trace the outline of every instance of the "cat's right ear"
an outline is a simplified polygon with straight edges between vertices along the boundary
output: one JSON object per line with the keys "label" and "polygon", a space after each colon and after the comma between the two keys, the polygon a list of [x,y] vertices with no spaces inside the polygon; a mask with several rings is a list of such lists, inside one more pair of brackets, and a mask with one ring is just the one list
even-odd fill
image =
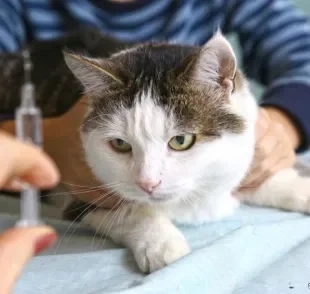
{"label": "cat's right ear", "polygon": [[211,84],[225,88],[229,92],[233,91],[235,87],[235,78],[237,67],[237,60],[233,50],[230,44],[220,31],[217,31],[215,35],[202,47],[199,53],[189,67],[187,68],[191,70],[191,76],[194,81],[200,84],[205,85]]}
{"label": "cat's right ear", "polygon": [[100,95],[110,87],[113,85],[118,86],[124,86],[125,82],[120,69],[111,61],[107,59],[98,59],[90,58],[79,55],[73,54],[68,52],[64,52],[64,58],[67,65],[72,72],[81,83],[84,87],[85,93],[91,96],[96,96]]}

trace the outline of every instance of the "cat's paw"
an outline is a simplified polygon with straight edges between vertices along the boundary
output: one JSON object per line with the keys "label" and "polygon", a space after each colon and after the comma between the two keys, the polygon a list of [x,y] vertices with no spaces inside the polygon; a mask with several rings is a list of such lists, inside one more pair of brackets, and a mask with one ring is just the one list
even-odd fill
{"label": "cat's paw", "polygon": [[287,186],[283,183],[281,189],[275,190],[273,195],[276,201],[275,200],[276,205],[285,210],[289,211],[302,212],[300,213],[310,214],[310,178],[306,178],[298,176],[294,180],[290,182]]}
{"label": "cat's paw", "polygon": [[187,242],[181,234],[178,236],[160,238],[156,240],[142,241],[137,244],[136,248],[133,249],[133,253],[138,266],[142,272],[147,273],[151,273],[160,269],[176,261],[181,258],[190,253],[190,248]]}
{"label": "cat's paw", "polygon": [[247,198],[247,202],[262,206],[273,207],[281,209],[287,211],[291,211],[303,213],[310,214],[310,177],[304,177],[298,173],[295,169],[285,169],[280,171],[273,176],[260,186],[258,190]]}
{"label": "cat's paw", "polygon": [[294,183],[293,192],[293,196],[291,201],[293,202],[292,206],[294,206],[296,211],[299,211],[308,214],[310,214],[310,178],[308,177],[306,178],[301,178],[295,185]]}

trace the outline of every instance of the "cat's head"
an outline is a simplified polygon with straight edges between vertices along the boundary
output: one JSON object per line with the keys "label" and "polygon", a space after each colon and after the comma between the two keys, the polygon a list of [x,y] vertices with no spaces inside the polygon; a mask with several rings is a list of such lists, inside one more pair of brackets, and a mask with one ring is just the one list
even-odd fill
{"label": "cat's head", "polygon": [[142,202],[159,203],[178,201],[198,192],[210,193],[226,182],[235,185],[240,180],[251,160],[253,146],[253,129],[256,113],[256,108],[245,79],[237,68],[235,55],[227,40],[218,32],[209,42],[202,47],[185,46],[168,44],[145,44],[114,55],[107,59],[97,59],[66,53],[65,59],[69,67],[83,85],[90,102],[89,111],[82,127],[82,138],[88,163],[97,177],[124,197]]}

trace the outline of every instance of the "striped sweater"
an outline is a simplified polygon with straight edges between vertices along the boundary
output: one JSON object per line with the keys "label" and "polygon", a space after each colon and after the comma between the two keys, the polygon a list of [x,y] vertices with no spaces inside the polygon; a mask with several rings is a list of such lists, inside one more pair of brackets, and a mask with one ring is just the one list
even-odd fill
{"label": "striped sweater", "polygon": [[166,40],[172,42],[191,44],[203,44],[210,38],[217,28],[221,28],[224,34],[236,33],[242,49],[242,61],[244,70],[249,77],[266,86],[266,91],[261,105],[268,105],[277,107],[283,110],[294,119],[301,132],[303,140],[299,150],[305,150],[310,144],[310,24],[307,17],[288,0],[140,0],[124,3],[103,0],[99,1],[93,0],[0,0],[0,52],[8,52],[17,51],[23,44],[33,40],[40,40],[56,38],[65,32],[75,30],[80,26],[86,26],[96,28],[109,35],[128,41]]}

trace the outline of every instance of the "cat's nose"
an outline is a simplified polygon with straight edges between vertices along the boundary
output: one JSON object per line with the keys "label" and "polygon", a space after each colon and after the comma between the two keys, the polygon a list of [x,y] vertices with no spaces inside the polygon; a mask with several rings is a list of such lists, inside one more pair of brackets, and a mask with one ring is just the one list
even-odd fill
{"label": "cat's nose", "polygon": [[153,194],[152,193],[156,187],[158,187],[160,185],[161,181],[160,180],[158,181],[138,181],[136,182],[139,187],[144,191],[149,194]]}

